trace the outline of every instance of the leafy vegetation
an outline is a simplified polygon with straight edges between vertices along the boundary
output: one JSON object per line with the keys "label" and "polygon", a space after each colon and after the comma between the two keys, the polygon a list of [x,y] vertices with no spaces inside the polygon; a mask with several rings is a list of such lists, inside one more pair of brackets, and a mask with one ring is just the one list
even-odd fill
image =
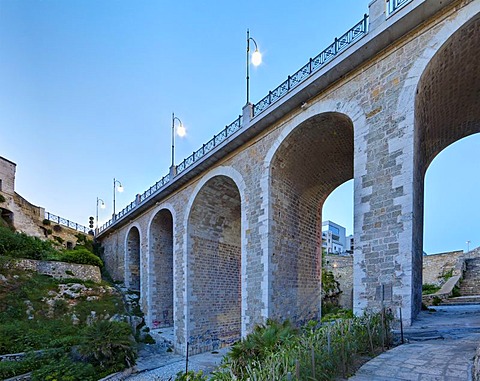
{"label": "leafy vegetation", "polygon": [[196,371],[188,371],[187,373],[183,372],[179,372],[176,376],[175,381],[207,381],[208,377],[204,375],[202,371],[194,372]]}
{"label": "leafy vegetation", "polygon": [[101,267],[103,266],[102,260],[94,254],[85,248],[76,246],[73,250],[67,250],[60,256],[60,260],[64,262],[68,262],[82,264],[93,265]]}
{"label": "leafy vegetation", "polygon": [[422,293],[423,295],[427,295],[435,293],[439,290],[440,290],[441,287],[434,284],[431,284],[427,283],[422,285]]}
{"label": "leafy vegetation", "polygon": [[345,377],[349,375],[356,361],[362,356],[372,356],[388,347],[392,341],[390,327],[392,317],[388,314],[380,313],[375,315],[339,320],[327,325],[318,326],[316,322],[309,323],[304,329],[297,331],[287,323],[280,324],[272,321],[263,326],[259,327],[245,339],[234,345],[231,351],[225,358],[220,371],[215,372],[211,380],[223,381],[230,380],[301,380],[331,380],[339,376]]}
{"label": "leafy vegetation", "polygon": [[[106,284],[98,284],[71,279],[60,281],[43,275],[12,269],[5,270],[0,262],[0,273],[7,280],[0,283],[0,354],[43,350],[41,354],[32,354],[19,362],[0,362],[0,380],[33,371],[32,380],[96,380],[111,373],[131,366],[135,360],[135,343],[129,327],[126,323],[108,321],[109,316],[124,312],[121,297]],[[61,290],[70,291],[83,289],[86,293],[74,298],[60,298]]]}
{"label": "leafy vegetation", "polygon": [[441,277],[445,283],[447,281],[453,276],[453,269],[451,269],[447,271],[442,274]]}
{"label": "leafy vegetation", "polygon": [[58,252],[49,241],[43,241],[36,237],[31,237],[23,233],[16,233],[5,227],[0,227],[0,255],[18,258],[41,259],[51,256],[58,256]]}
{"label": "leafy vegetation", "polygon": [[[97,244],[92,243],[84,234],[77,234],[78,243],[73,250],[57,249],[51,241],[45,240],[45,241],[38,238],[29,236],[23,233],[17,233],[7,228],[0,226],[0,256],[44,260],[50,260],[92,265],[102,267],[103,263],[99,256],[101,252],[101,247]],[[64,243],[61,237],[53,236],[57,243]]]}
{"label": "leafy vegetation", "polygon": [[0,203],[2,203],[6,201],[5,197],[2,195],[0,195]]}

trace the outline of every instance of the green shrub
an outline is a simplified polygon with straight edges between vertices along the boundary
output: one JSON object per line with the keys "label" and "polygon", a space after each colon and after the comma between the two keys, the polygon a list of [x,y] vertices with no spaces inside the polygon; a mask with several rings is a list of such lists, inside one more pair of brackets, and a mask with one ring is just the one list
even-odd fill
{"label": "green shrub", "polygon": [[43,223],[43,225],[47,226],[51,225],[51,221],[47,219],[44,219],[42,223]]}
{"label": "green shrub", "polygon": [[59,225],[57,224],[53,226],[53,230],[58,233],[59,232],[63,231],[62,230],[62,227]]}
{"label": "green shrub", "polygon": [[98,379],[95,369],[91,364],[80,362],[76,362],[66,355],[64,355],[59,358],[52,359],[49,363],[32,372],[32,381],[54,381],[58,380],[67,381],[94,381]]}
{"label": "green shrub", "polygon": [[53,236],[54,240],[58,242],[59,244],[63,244],[64,240],[64,239],[58,236]]}
{"label": "green shrub", "polygon": [[0,203],[2,203],[6,201],[5,197],[4,196],[0,194]]}
{"label": "green shrub", "polygon": [[294,337],[298,330],[288,321],[281,323],[268,319],[265,325],[260,325],[255,327],[253,332],[244,339],[235,343],[226,357],[233,373],[238,376],[242,376],[246,365],[256,362],[260,362],[269,354],[277,350],[280,346]]}
{"label": "green shrub", "polygon": [[188,373],[182,372],[177,373],[175,380],[176,381],[206,381],[208,380],[207,376],[204,375],[202,371],[194,372],[196,371],[188,371]]}
{"label": "green shrub", "polygon": [[442,277],[444,281],[445,282],[453,276],[453,269],[451,269],[445,272],[441,275],[441,279]]}
{"label": "green shrub", "polygon": [[432,284],[427,283],[422,285],[422,293],[423,295],[427,295],[435,293],[442,287]]}
{"label": "green shrub", "polygon": [[41,259],[48,255],[56,252],[50,241],[43,241],[36,237],[30,237],[23,233],[16,233],[5,227],[0,227],[0,255],[12,256],[18,258]]}
{"label": "green shrub", "polygon": [[83,342],[79,348],[79,352],[83,357],[86,360],[104,371],[108,370],[111,373],[133,366],[135,363],[136,353],[134,348],[135,343],[131,334],[130,326],[125,323],[101,320],[94,323],[85,330],[85,337]]}
{"label": "green shrub", "polygon": [[[277,344],[273,349],[266,352],[263,357],[250,358],[243,356],[243,366],[239,363],[237,358],[227,355],[224,360],[220,369],[214,373],[212,380],[218,381],[273,380],[288,380],[288,373],[294,376],[293,380],[333,380],[339,377],[348,378],[354,365],[359,357],[376,354],[390,345],[392,339],[390,327],[392,316],[388,313],[382,313],[367,316],[341,320],[315,328],[312,324],[298,333],[289,337],[289,339]],[[297,365],[299,365],[300,377],[295,377]],[[244,341],[251,341],[250,334]]]}
{"label": "green shrub", "polygon": [[147,334],[142,341],[144,342],[142,343],[149,344],[155,344],[156,342],[152,337],[150,334]]}
{"label": "green shrub", "polygon": [[457,297],[461,296],[460,288],[456,285],[455,285],[452,291],[451,297]]}
{"label": "green shrub", "polygon": [[48,229],[46,230],[47,234],[47,235],[51,235],[53,233],[52,229]]}
{"label": "green shrub", "polygon": [[61,256],[60,260],[66,262],[72,263],[92,265],[100,267],[104,266],[102,260],[91,252],[84,248],[80,248],[78,249],[65,251]]}
{"label": "green shrub", "polygon": [[432,305],[437,306],[442,303],[442,299],[437,296],[434,296],[432,301]]}

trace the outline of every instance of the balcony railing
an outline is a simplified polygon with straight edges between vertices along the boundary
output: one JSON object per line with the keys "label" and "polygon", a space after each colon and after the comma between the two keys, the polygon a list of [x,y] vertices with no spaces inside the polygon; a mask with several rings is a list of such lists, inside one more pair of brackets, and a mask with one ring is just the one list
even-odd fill
{"label": "balcony railing", "polygon": [[405,5],[411,1],[413,0],[387,0],[387,16],[391,15],[392,14]]}

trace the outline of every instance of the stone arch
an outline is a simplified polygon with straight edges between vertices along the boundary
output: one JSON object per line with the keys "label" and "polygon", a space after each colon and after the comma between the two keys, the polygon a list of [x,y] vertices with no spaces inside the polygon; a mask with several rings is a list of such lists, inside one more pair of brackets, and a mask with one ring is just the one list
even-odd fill
{"label": "stone arch", "polygon": [[[480,8],[477,13],[465,23],[456,29],[432,57],[422,73],[416,89],[414,119],[414,171],[413,244],[414,251],[413,267],[422,269],[424,196],[424,178],[429,165],[438,154],[453,143],[470,135],[480,132],[480,72],[477,67],[480,56]],[[415,307],[419,310],[421,303],[421,292],[422,278],[421,271],[417,271],[412,283],[412,299]]]}
{"label": "stone arch", "polygon": [[[353,177],[354,166],[353,159],[354,132],[352,120],[345,114],[338,112],[324,112],[316,114],[312,112],[308,117],[283,132],[266,157],[266,162],[269,167],[269,190],[271,225],[269,230],[271,239],[269,256],[270,274],[270,317],[281,319],[289,319],[298,323],[302,323],[311,319],[319,319],[321,314],[321,280],[322,250],[321,215],[323,203],[330,193],[339,186]],[[356,114],[356,118],[361,118],[362,112]]]}
{"label": "stone arch", "polygon": [[243,308],[242,297],[244,270],[243,261],[244,233],[243,193],[245,188],[241,177],[233,168],[221,167],[212,171],[199,182],[194,191],[187,206],[186,233],[187,315],[187,340],[193,353],[198,353],[229,345],[241,338],[243,323]]}
{"label": "stone arch", "polygon": [[147,324],[151,327],[171,327],[174,323],[174,277],[173,273],[174,265],[174,220],[173,207],[162,205],[154,210],[148,225],[148,245],[149,243],[148,256],[148,320]]}
{"label": "stone arch", "polygon": [[135,223],[129,229],[126,235],[125,242],[125,286],[130,289],[140,291],[141,281],[141,236],[140,232],[141,230],[139,225]]}

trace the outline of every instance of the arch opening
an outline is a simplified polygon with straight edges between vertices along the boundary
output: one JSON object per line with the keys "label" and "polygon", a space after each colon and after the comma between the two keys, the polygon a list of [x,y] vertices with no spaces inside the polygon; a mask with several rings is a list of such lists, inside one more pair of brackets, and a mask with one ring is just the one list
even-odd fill
{"label": "arch opening", "polygon": [[161,209],[154,217],[150,225],[149,238],[150,267],[151,287],[150,293],[151,301],[150,310],[151,326],[155,328],[170,327],[174,324],[173,315],[174,308],[173,293],[173,288],[174,284],[173,275],[173,217],[170,211],[166,209]]}
{"label": "arch opening", "polygon": [[227,346],[240,339],[241,333],[241,258],[242,254],[241,245],[241,199],[239,190],[233,180],[225,176],[216,176],[206,182],[196,196],[191,208],[188,220],[188,280],[190,292],[189,313],[188,321],[189,327],[189,343],[194,354]]}
{"label": "arch opening", "polygon": [[126,249],[127,251],[126,255],[127,261],[125,281],[127,288],[132,289],[130,290],[140,291],[140,233],[137,227],[132,227],[129,231],[127,237]]}
{"label": "arch opening", "polygon": [[480,59],[480,15],[477,15],[452,35],[442,46],[429,62],[419,81],[415,103],[415,113],[414,200],[413,257],[412,301],[414,308],[414,316],[421,309],[422,284],[422,270],[423,256],[425,176],[430,165],[438,154],[454,143],[466,137],[480,132],[480,72],[477,67]]}
{"label": "arch opening", "polygon": [[297,126],[284,140],[276,151],[271,164],[272,249],[270,257],[272,267],[271,274],[271,317],[281,320],[288,319],[298,324],[313,320],[319,320],[321,316],[322,230],[322,207],[328,195],[343,183],[353,178],[353,123],[346,115],[332,112],[314,116]]}

